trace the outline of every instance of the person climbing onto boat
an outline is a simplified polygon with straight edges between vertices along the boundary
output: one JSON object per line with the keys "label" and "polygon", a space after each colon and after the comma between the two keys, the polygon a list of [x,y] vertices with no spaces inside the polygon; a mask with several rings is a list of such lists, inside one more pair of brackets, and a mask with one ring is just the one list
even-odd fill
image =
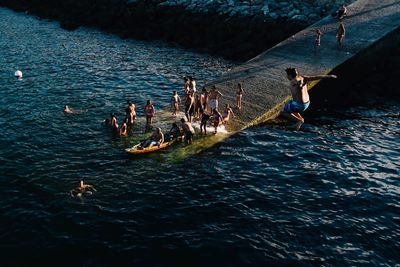
{"label": "person climbing onto boat", "polygon": [[208,102],[208,92],[206,88],[204,86],[201,91],[200,99],[203,111],[204,109],[204,112],[207,108]]}
{"label": "person climbing onto boat", "polygon": [[223,120],[222,116],[221,115],[215,107],[213,110],[212,117],[212,119],[215,130],[214,129],[214,134],[218,133],[217,132],[218,127],[219,125]]}
{"label": "person climbing onto boat", "polygon": [[154,116],[155,112],[155,110],[154,105],[153,105],[151,100],[147,100],[147,103],[145,107],[146,123],[147,125],[151,125],[152,124],[152,120]]}
{"label": "person climbing onto boat", "polygon": [[201,110],[201,114],[200,131],[202,135],[203,133],[203,128],[204,130],[204,135],[207,135],[207,129],[206,131],[207,124],[210,119],[211,115],[207,113],[204,109]]}
{"label": "person climbing onto boat", "polygon": [[310,98],[308,92],[308,83],[312,81],[319,80],[327,78],[337,78],[337,75],[325,75],[307,76],[303,76],[299,74],[296,68],[286,68],[287,77],[290,82],[291,88],[290,88],[293,99],[288,102],[280,114],[292,120],[303,123],[304,119],[300,113],[305,111],[309,107],[310,103]]}
{"label": "person climbing onto boat", "polygon": [[242,102],[243,90],[241,83],[238,83],[238,88],[236,92],[236,105],[239,110],[241,110],[242,106]]}
{"label": "person climbing onto boat", "polygon": [[224,112],[222,116],[222,123],[224,124],[228,122],[230,118],[230,115],[232,115],[232,117],[236,117],[235,116],[232,109],[229,105],[230,104],[226,104],[225,107]]}
{"label": "person climbing onto boat", "polygon": [[343,40],[345,36],[345,30],[344,23],[342,22],[340,22],[336,37],[337,39],[338,44],[341,48]]}
{"label": "person climbing onto boat", "polygon": [[141,149],[149,147],[156,146],[160,147],[160,145],[164,143],[164,135],[161,129],[162,128],[156,127],[158,128],[155,128],[150,138],[144,141],[139,145],[138,149]]}
{"label": "person climbing onto boat", "polygon": [[195,103],[194,92],[191,92],[187,98],[185,104],[185,115],[187,119],[191,124],[192,121],[192,117],[194,114],[195,107],[194,106]]}
{"label": "person climbing onto boat", "polygon": [[187,144],[192,144],[193,138],[195,132],[193,127],[191,123],[187,121],[187,123],[183,117],[181,120],[181,121],[184,134],[184,138]]}
{"label": "person climbing onto boat", "polygon": [[175,116],[178,114],[179,110],[179,105],[181,101],[181,100],[178,94],[177,95],[177,91],[174,90],[173,93],[173,95],[171,99],[171,104],[173,111],[172,115]]}
{"label": "person climbing onto boat", "polygon": [[81,180],[79,186],[76,188],[70,191],[71,196],[76,197],[81,197],[84,193],[93,191],[97,191],[93,185],[88,184],[84,184],[83,180]]}
{"label": "person climbing onto boat", "polygon": [[128,124],[128,120],[129,119],[125,118],[119,132],[120,136],[128,136],[128,127],[127,122]]}
{"label": "person climbing onto boat", "polygon": [[210,91],[208,95],[208,104],[211,110],[216,109],[218,109],[218,99],[223,96],[216,88],[215,84]]}

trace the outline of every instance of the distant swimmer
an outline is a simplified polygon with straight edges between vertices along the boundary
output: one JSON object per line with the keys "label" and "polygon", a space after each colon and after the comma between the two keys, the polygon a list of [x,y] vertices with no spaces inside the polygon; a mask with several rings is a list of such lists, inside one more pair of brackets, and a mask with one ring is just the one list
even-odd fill
{"label": "distant swimmer", "polygon": [[76,188],[71,190],[70,192],[71,196],[76,197],[83,197],[81,196],[85,193],[92,194],[92,192],[96,192],[97,191],[94,187],[93,185],[88,184],[84,184],[83,180],[81,180],[79,186]]}
{"label": "distant swimmer", "polygon": [[307,84],[312,81],[319,80],[327,78],[337,78],[337,75],[328,75],[306,76],[301,76],[298,72],[296,68],[287,68],[286,71],[287,77],[290,82],[291,88],[291,92],[293,99],[288,102],[285,106],[281,114],[282,115],[291,119],[297,122],[304,122],[304,118],[302,117],[300,113],[305,111],[310,105],[310,100],[308,92],[308,88]]}
{"label": "distant swimmer", "polygon": [[18,70],[16,72],[15,70],[14,76],[18,78],[20,81],[23,77],[23,75],[22,71]]}
{"label": "distant swimmer", "polygon": [[67,113],[73,113],[72,110],[67,106],[69,105],[65,105],[64,108],[64,112]]}

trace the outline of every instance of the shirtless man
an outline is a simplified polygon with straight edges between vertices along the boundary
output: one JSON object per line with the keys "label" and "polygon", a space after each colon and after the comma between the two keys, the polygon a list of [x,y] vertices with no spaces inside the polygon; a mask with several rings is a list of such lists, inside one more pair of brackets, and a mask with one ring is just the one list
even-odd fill
{"label": "shirtless man", "polygon": [[128,136],[128,118],[125,118],[119,132],[120,136]]}
{"label": "shirtless man", "polygon": [[215,84],[210,91],[208,95],[208,104],[211,110],[216,109],[218,109],[218,99],[223,96],[216,88]]}
{"label": "shirtless man", "polygon": [[183,118],[181,119],[182,127],[184,132],[184,136],[185,140],[188,144],[192,144],[193,138],[195,132],[193,127],[191,123],[189,122],[185,122],[185,119]]}
{"label": "shirtless man", "polygon": [[128,107],[126,109],[126,118],[128,119],[127,124],[129,128],[132,128],[135,120],[136,118],[136,113],[135,108],[136,108],[134,104],[129,100],[127,101]]}
{"label": "shirtless man", "polygon": [[83,193],[88,192],[90,192],[90,190],[97,191],[94,187],[94,186],[88,184],[84,184],[83,180],[81,180],[79,186],[76,188],[70,191],[72,197],[73,196],[81,197]]}
{"label": "shirtless man", "polygon": [[296,68],[287,68],[286,71],[287,77],[290,82],[291,86],[291,92],[293,99],[288,102],[284,107],[283,112],[282,110],[281,115],[285,116],[295,121],[300,122],[304,122],[304,118],[301,116],[300,112],[304,112],[308,107],[310,103],[310,100],[308,92],[308,88],[307,84],[309,82],[326,78],[337,78],[337,76],[333,75],[302,76],[299,74]]}

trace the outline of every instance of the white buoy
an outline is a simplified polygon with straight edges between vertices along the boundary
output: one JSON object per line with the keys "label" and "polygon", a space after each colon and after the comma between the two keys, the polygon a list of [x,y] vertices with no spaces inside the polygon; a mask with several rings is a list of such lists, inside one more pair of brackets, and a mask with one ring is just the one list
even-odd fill
{"label": "white buoy", "polygon": [[18,70],[14,72],[16,73],[14,74],[18,79],[22,79],[23,75],[22,71]]}

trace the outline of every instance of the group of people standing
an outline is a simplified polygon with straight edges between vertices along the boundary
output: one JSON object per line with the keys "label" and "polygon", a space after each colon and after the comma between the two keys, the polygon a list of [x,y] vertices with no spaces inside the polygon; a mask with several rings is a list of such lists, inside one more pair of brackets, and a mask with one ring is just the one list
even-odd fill
{"label": "group of people standing", "polygon": [[[336,12],[332,14],[332,17],[335,17],[339,19],[339,26],[336,34],[336,38],[339,46],[340,48],[343,44],[343,40],[345,36],[345,32],[346,32],[344,24],[343,19],[347,14],[347,7],[343,4]],[[321,38],[322,32],[320,29],[316,29],[315,32],[316,37],[315,40],[315,45],[316,49],[319,49],[321,45]]]}
{"label": "group of people standing", "polygon": [[[173,93],[171,104],[173,110],[172,115],[178,115],[180,103],[184,102],[184,111],[187,122],[191,123],[196,120],[200,122],[202,133],[206,134],[206,125],[211,119],[216,132],[218,126],[222,123],[226,123],[230,120],[231,116],[235,116],[232,109],[229,104],[226,104],[222,114],[219,111],[219,99],[224,95],[213,85],[209,91],[204,86],[199,93],[196,88],[196,82],[194,78],[190,76],[184,78],[184,100],[183,102],[175,90]],[[240,83],[237,85],[236,98],[236,105],[239,111],[242,107],[242,103],[243,89]]]}
{"label": "group of people standing", "polygon": [[[226,104],[221,115],[219,108],[219,99],[224,96],[214,85],[208,90],[204,86],[199,93],[196,88],[196,81],[192,76],[184,77],[183,102],[177,91],[173,91],[171,102],[173,116],[179,116],[180,105],[184,103],[184,110],[185,118],[180,119],[181,127],[174,123],[172,129],[165,135],[170,136],[184,136],[184,139],[190,144],[195,133],[192,122],[198,121],[200,125],[201,134],[207,134],[207,125],[214,125],[214,133],[217,133],[219,125],[227,123],[235,115],[229,104]],[[114,113],[110,113],[110,118],[105,119],[105,124],[111,126],[113,133],[123,137],[127,135],[133,128],[137,116],[135,104],[128,100],[125,110],[125,116],[120,126]],[[141,145],[144,147],[161,144],[165,141],[164,134],[161,128],[158,127],[154,129],[152,136]],[[147,126],[151,126],[155,113],[155,109],[151,100],[147,100],[144,110]],[[239,82],[236,92],[236,106],[238,110],[242,110],[242,104],[243,88]]]}

